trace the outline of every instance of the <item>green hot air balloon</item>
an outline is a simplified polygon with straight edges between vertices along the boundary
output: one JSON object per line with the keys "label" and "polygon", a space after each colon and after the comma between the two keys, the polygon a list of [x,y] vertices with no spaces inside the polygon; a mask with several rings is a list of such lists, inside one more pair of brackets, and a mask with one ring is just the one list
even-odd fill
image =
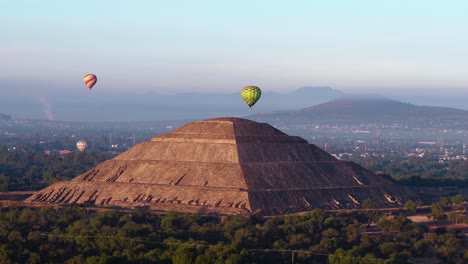
{"label": "green hot air balloon", "polygon": [[261,96],[261,91],[259,87],[255,86],[246,86],[242,89],[241,94],[242,97],[249,107],[251,112],[251,107],[258,101]]}

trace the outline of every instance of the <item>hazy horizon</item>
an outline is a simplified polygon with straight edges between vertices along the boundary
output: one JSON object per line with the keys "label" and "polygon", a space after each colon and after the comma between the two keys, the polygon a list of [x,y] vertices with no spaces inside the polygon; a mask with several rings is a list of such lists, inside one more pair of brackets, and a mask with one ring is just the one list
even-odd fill
{"label": "hazy horizon", "polygon": [[241,98],[239,92],[197,92],[159,93],[155,91],[149,91],[136,93],[121,91],[110,93],[103,91],[62,91],[46,95],[33,91],[29,93],[16,89],[6,97],[0,97],[0,113],[10,115],[15,119],[42,119],[54,121],[95,122],[109,121],[114,122],[203,119],[226,116],[246,116],[256,113],[301,109],[324,103],[338,97],[352,95],[356,98],[369,98],[369,95],[386,98],[406,103],[423,106],[440,106],[468,110],[464,97],[442,93],[438,91],[427,91],[423,93],[413,93],[409,90],[405,93],[392,92],[346,93],[332,87],[309,87],[298,88],[290,92],[263,91],[261,100],[256,104],[251,112]]}
{"label": "hazy horizon", "polygon": [[[2,35],[0,42],[0,96],[7,103],[0,105],[0,112],[8,112],[8,98],[23,98],[24,107],[28,108],[31,101],[46,105],[60,97],[88,101],[128,94],[227,93],[238,93],[243,86],[256,85],[269,92],[288,93],[302,86],[326,86],[347,93],[373,93],[410,103],[452,107],[468,110],[464,102],[468,95],[468,15],[468,3],[464,1],[394,1],[385,3],[367,0],[358,2],[318,1],[273,2],[269,1],[241,1],[231,2],[209,1],[198,2],[188,1],[173,2],[161,1],[89,1],[71,2],[22,0],[3,3],[0,24]],[[83,75],[94,72],[99,78],[91,93],[82,81]],[[57,103],[51,103],[50,110],[54,111]]]}

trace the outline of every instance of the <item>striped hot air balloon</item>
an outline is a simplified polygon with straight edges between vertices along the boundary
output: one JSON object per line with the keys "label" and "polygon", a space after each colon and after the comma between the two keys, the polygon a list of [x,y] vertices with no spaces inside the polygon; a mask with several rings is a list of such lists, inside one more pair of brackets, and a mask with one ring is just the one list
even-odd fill
{"label": "striped hot air balloon", "polygon": [[93,74],[88,74],[83,77],[83,80],[87,87],[91,90],[96,83],[97,81],[97,77]]}
{"label": "striped hot air balloon", "polygon": [[242,89],[241,94],[242,97],[249,107],[251,112],[251,107],[258,101],[261,96],[261,91],[259,87],[255,86],[246,86]]}

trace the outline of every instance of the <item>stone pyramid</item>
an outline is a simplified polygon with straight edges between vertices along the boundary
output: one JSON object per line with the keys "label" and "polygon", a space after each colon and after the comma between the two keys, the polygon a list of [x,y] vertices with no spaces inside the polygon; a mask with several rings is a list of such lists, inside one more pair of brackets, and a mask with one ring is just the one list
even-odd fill
{"label": "stone pyramid", "polygon": [[119,208],[133,208],[139,206],[149,206],[151,210],[190,212],[206,214],[237,215],[246,215],[258,212],[268,215],[282,214],[310,210],[314,208],[330,209],[359,208],[363,200],[372,198],[379,202],[382,207],[398,207],[408,199],[415,199],[415,194],[406,188],[396,185],[352,162],[340,161],[314,145],[299,137],[290,136],[267,124],[239,118],[228,117],[192,122],[169,133],[159,135],[150,140],[139,144],[116,157],[99,164],[93,169],[69,181],[58,182],[38,192],[25,201],[34,203],[83,204]]}

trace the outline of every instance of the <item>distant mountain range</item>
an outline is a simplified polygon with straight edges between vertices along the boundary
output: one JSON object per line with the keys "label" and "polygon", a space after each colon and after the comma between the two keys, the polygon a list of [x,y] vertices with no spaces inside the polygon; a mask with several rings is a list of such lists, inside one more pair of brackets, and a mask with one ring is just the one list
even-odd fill
{"label": "distant mountain range", "polygon": [[[336,98],[323,103],[295,110],[267,111],[259,112],[256,104],[253,111],[244,110],[240,117],[270,124],[289,134],[324,139],[328,138],[343,137],[350,139],[362,139],[378,135],[382,138],[427,141],[435,141],[441,138],[446,138],[468,142],[468,110],[462,110],[444,107],[422,106],[406,103],[378,96],[348,95],[341,95]],[[95,118],[94,122],[76,122],[82,119],[62,122],[52,122],[41,120],[29,120],[26,124],[46,131],[56,125],[69,128],[73,131],[85,131],[91,128],[103,131],[114,129],[129,131],[141,137],[153,132],[171,130],[191,121],[216,117],[233,116],[232,113],[227,113],[225,105],[213,109],[213,104],[204,106],[190,104],[184,107],[188,112],[178,109],[181,114],[179,119],[174,118],[177,109],[168,107],[158,112],[153,110],[160,105],[152,106],[144,104],[130,108],[136,104],[132,101],[127,104],[118,102],[114,105],[107,105],[108,109],[98,112],[93,116],[93,104],[89,102],[85,103],[90,109],[78,108],[84,112],[83,116],[90,114]],[[307,88],[295,92],[303,95],[300,101],[304,105],[306,100],[311,100],[311,91]],[[280,98],[298,98],[291,93]],[[188,100],[185,94],[178,103],[179,108],[182,100]],[[199,109],[208,109],[204,117]],[[120,113],[129,112],[126,120]],[[271,98],[275,98],[276,94],[270,94]],[[110,122],[99,121],[103,118]],[[0,124],[9,124],[1,120]],[[256,113],[249,116],[245,113]],[[242,104],[242,108],[249,108]],[[138,118],[131,117],[138,114]],[[193,98],[201,95],[195,94]],[[219,95],[222,99],[226,97]],[[224,101],[228,107],[228,102]]]}
{"label": "distant mountain range", "polygon": [[351,124],[375,123],[378,124],[402,124],[424,126],[438,126],[446,124],[451,126],[462,125],[468,125],[468,111],[444,107],[422,106],[415,105],[377,96],[353,96],[345,95],[324,103],[299,110],[259,113],[247,117],[253,120],[271,123],[282,123],[297,124],[306,123]]}
{"label": "distant mountain range", "polygon": [[[66,121],[115,122],[138,121],[181,120],[204,119],[224,116],[243,116],[249,114],[249,108],[242,99],[239,92],[233,93],[192,93],[166,94],[148,93],[144,94],[130,93],[120,93],[106,94],[98,90],[86,93],[71,91],[66,94],[56,94],[49,96],[42,95],[28,96],[24,95],[16,96],[0,97],[0,113],[8,114],[17,119],[41,119]],[[261,99],[254,107],[254,112],[262,112],[284,110],[294,110],[326,102],[342,95],[340,91],[327,87],[303,87],[289,93],[282,93],[263,91]]]}
{"label": "distant mountain range", "polygon": [[11,120],[11,116],[10,115],[2,114],[0,112],[0,120]]}
{"label": "distant mountain range", "polygon": [[171,120],[196,120],[227,116],[240,117],[246,117],[261,122],[300,124],[306,122],[345,124],[379,123],[386,124],[400,123],[428,126],[445,124],[456,125],[464,125],[468,123],[468,111],[444,107],[420,106],[389,99],[378,95],[350,95],[328,87],[303,87],[288,93],[282,93],[263,91],[262,96],[251,112],[240,96],[240,92],[232,93],[191,93],[169,94],[145,93],[147,94],[119,93],[107,94],[103,91],[98,90],[89,92],[73,91],[68,95],[58,93],[47,97],[43,95],[27,96],[23,94],[19,96],[0,97],[0,118],[7,119],[36,119],[62,121],[97,122],[141,122]]}

